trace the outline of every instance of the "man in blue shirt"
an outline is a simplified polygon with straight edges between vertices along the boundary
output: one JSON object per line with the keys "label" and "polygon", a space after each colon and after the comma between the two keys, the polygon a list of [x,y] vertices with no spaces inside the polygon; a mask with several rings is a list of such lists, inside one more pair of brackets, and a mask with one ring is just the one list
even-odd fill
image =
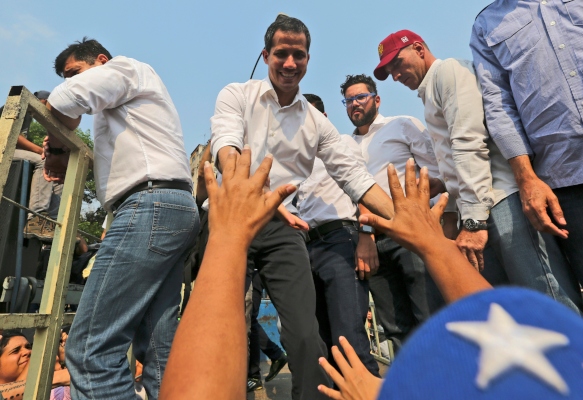
{"label": "man in blue shirt", "polygon": [[470,45],[474,56],[474,64],[482,88],[486,119],[490,134],[511,166],[520,189],[523,211],[537,230],[556,235],[580,283],[583,282],[583,182],[583,43],[583,4],[576,0],[497,0],[482,11],[475,21]]}

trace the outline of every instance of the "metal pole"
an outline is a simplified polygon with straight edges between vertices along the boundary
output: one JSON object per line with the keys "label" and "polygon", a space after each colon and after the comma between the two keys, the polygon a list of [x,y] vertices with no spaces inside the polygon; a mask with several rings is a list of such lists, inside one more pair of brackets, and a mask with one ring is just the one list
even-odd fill
{"label": "metal pole", "polygon": [[[17,312],[16,308],[17,298],[20,286],[22,273],[23,243],[23,234],[26,218],[27,216],[25,210],[19,209],[19,222],[18,227],[17,248],[15,274],[15,278],[11,300],[11,313]],[[22,205],[26,204],[28,195],[29,174],[30,163],[24,159],[22,171],[20,203]]]}

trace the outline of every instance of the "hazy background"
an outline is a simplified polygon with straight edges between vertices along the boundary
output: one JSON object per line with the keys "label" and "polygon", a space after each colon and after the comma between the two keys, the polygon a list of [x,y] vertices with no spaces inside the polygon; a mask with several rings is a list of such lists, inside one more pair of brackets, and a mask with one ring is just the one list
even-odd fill
{"label": "hazy background", "polygon": [[[410,29],[421,35],[438,58],[472,58],[468,45],[472,25],[476,16],[491,0],[472,1],[452,0],[445,2],[410,0],[406,2],[389,0],[360,2],[321,0],[303,1],[210,1],[206,2],[105,0],[90,2],[39,1],[20,0],[0,2],[0,106],[4,101],[11,85],[24,85],[32,91],[50,90],[62,81],[52,69],[54,59],[67,45],[86,36],[97,39],[114,55],[124,55],[151,64],[165,82],[181,117],[187,153],[210,138],[209,119],[212,115],[217,94],[228,83],[246,81],[262,48],[264,31],[280,11],[302,20],[309,28],[312,38],[308,71],[301,84],[302,93],[318,93],[323,99],[329,117],[341,133],[350,133],[353,128],[340,101],[339,86],[348,74],[365,73],[371,75],[378,62],[377,46],[388,34],[401,29]],[[421,102],[416,93],[397,83],[387,81],[378,83],[382,115],[408,114],[423,119]],[[267,74],[266,67],[261,60],[254,77],[262,80]],[[92,129],[92,118],[84,115],[81,129]]]}

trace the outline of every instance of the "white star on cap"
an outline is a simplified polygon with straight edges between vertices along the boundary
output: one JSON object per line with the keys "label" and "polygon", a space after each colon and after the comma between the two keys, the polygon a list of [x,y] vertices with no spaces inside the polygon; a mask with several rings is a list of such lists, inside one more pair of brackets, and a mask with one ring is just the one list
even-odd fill
{"label": "white star on cap", "polygon": [[489,311],[488,320],[484,322],[452,322],[445,324],[448,330],[480,346],[479,371],[475,382],[480,389],[487,389],[492,381],[506,372],[516,367],[528,372],[562,394],[569,394],[569,389],[566,383],[544,354],[545,351],[555,347],[566,346],[570,340],[564,335],[558,332],[516,323],[512,316],[498,304],[492,303]]}

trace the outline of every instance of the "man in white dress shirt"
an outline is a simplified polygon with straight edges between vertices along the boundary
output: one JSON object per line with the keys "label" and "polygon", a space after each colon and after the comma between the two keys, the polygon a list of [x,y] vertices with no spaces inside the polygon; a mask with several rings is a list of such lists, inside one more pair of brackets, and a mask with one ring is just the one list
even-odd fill
{"label": "man in white dress shirt", "polygon": [[[306,72],[309,56],[310,35],[306,26],[299,20],[281,15],[268,29],[265,36],[264,62],[269,66],[267,79],[228,84],[218,95],[214,115],[211,119],[212,139],[212,152],[220,169],[230,152],[241,151],[244,145],[249,145],[252,153],[251,170],[253,174],[266,154],[272,154],[274,158],[270,174],[270,182],[272,189],[284,184],[299,184],[311,174],[316,156],[322,160],[329,174],[355,202],[362,202],[374,212],[389,218],[393,215],[392,201],[375,182],[366,169],[350,156],[350,150],[341,140],[338,132],[326,117],[309,105],[299,90],[299,84]],[[281,342],[288,354],[289,366],[292,373],[292,398],[297,399],[322,399],[326,397],[317,390],[318,385],[330,383],[329,379],[317,363],[318,357],[326,357],[326,348],[319,335],[315,312],[315,291],[303,234],[276,218],[268,224],[251,244],[248,255],[248,265],[259,270],[260,276],[280,316],[282,325]],[[283,202],[290,225],[308,227],[292,214],[297,213],[291,196]]]}
{"label": "man in white dress shirt", "polygon": [[[363,260],[359,257],[363,248],[368,250],[366,240],[371,240],[369,235],[359,232],[358,207],[328,174],[322,161],[316,158],[311,176],[300,185],[298,190],[297,207],[300,218],[308,224],[310,229],[307,233],[306,241],[316,292],[316,312],[320,335],[326,344],[329,353],[328,361],[335,365],[331,352],[332,345],[339,346],[339,337],[344,336],[351,344],[362,362],[373,375],[380,376],[377,363],[371,354],[365,325],[369,301],[369,288],[368,279],[373,271],[367,270]],[[342,141],[348,145],[357,161],[364,165],[358,144],[348,135],[341,135]],[[321,112],[325,115],[323,102],[317,95],[305,94],[305,98]],[[357,268],[356,258],[360,258]]]}
{"label": "man in white dress shirt", "polygon": [[[362,75],[349,75],[341,86],[341,90],[348,117],[356,128],[352,136],[359,145],[368,170],[386,193],[390,194],[387,173],[387,165],[393,163],[404,186],[405,163],[412,157],[415,161],[417,168],[427,168],[431,177],[440,176],[430,141],[424,126],[419,120],[408,116],[384,117],[378,112],[381,102],[375,83],[370,76]],[[386,336],[393,344],[394,350],[398,351],[409,333],[420,323],[424,321],[443,304],[443,300],[420,258],[384,235],[374,235],[374,230],[363,226],[360,230],[367,230],[376,244],[378,255],[371,251],[370,255],[379,260],[370,260],[369,264],[379,264],[378,272],[371,277],[369,282],[379,320],[385,331]],[[443,186],[440,180],[432,177],[432,190],[438,193]],[[361,213],[367,213],[366,209],[361,205]]]}
{"label": "man in white dress shirt", "polygon": [[390,35],[379,44],[380,62],[374,72],[377,79],[384,80],[389,76],[417,92],[425,107],[424,114],[437,158],[440,172],[452,200],[455,199],[461,218],[461,229],[456,240],[458,247],[474,267],[481,271],[492,284],[508,282],[543,292],[578,312],[582,305],[581,294],[571,271],[554,238],[549,234],[538,232],[523,214],[517,185],[511,167],[491,138],[484,123],[484,113],[482,95],[471,61],[452,59],[438,60],[430,51],[421,37],[414,32],[403,30]]}
{"label": "man in white dress shirt", "polygon": [[[135,398],[134,384],[127,360],[127,351],[132,342],[135,356],[143,365],[143,382],[149,398],[157,398],[177,323],[184,261],[193,245],[199,227],[199,219],[192,191],[192,182],[178,114],[163,83],[151,66],[123,56],[114,57],[97,41],[84,39],[67,47],[55,60],[56,73],[67,79],[53,90],[47,104],[52,113],[70,129],[77,128],[82,114],[94,114],[94,168],[97,197],[106,210],[114,212],[114,219],[101,245],[83,293],[67,343],[67,364],[71,377],[72,397],[76,399],[106,399]],[[53,148],[63,150],[61,143],[49,134],[48,143],[45,147],[45,174],[49,179],[62,180],[67,153],[59,155],[50,153]]]}

